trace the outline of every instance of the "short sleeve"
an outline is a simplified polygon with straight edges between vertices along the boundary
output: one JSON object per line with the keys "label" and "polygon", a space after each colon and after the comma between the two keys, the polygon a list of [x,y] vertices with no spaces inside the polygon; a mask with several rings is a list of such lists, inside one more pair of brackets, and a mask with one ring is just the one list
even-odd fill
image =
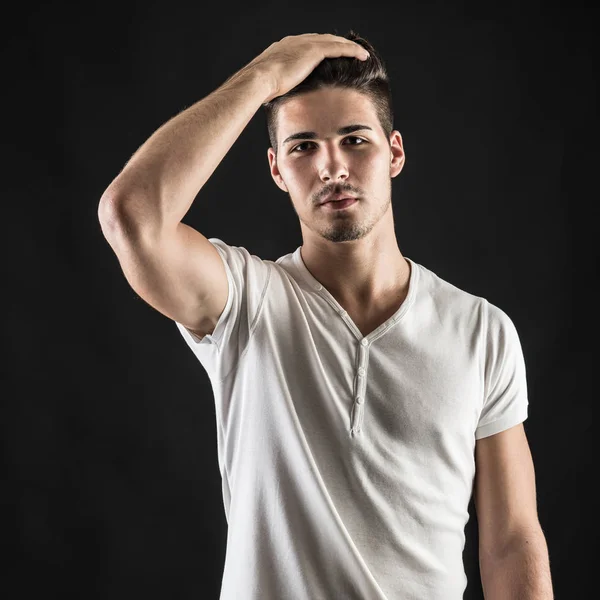
{"label": "short sleeve", "polygon": [[246,348],[258,321],[264,300],[271,270],[269,262],[249,253],[246,248],[229,245],[216,237],[207,240],[214,245],[223,261],[228,281],[228,297],[224,310],[220,316],[213,332],[201,338],[180,323],[175,321],[177,327],[186,342],[205,369],[212,380],[221,381],[237,366]]}
{"label": "short sleeve", "polygon": [[524,421],[528,414],[528,397],[525,362],[521,344],[515,325],[506,313],[486,300],[485,305],[487,313],[486,321],[487,325],[484,365],[484,401],[475,435],[476,439],[487,437],[507,429]]}

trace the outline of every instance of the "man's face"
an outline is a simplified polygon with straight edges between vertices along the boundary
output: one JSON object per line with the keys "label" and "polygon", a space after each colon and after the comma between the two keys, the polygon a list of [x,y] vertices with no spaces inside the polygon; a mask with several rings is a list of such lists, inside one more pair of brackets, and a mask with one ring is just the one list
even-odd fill
{"label": "man's face", "polygon": [[[384,216],[391,218],[391,179],[400,172],[404,163],[404,154],[400,133],[394,130],[389,140],[384,133],[370,99],[354,89],[327,88],[293,97],[280,107],[278,118],[278,154],[276,160],[272,147],[268,151],[271,173],[278,186],[288,193],[303,227],[328,240],[339,242],[359,239],[367,235]],[[358,200],[347,208],[337,209],[321,204],[331,192],[354,196]],[[354,131],[341,130],[354,125],[362,126]]]}

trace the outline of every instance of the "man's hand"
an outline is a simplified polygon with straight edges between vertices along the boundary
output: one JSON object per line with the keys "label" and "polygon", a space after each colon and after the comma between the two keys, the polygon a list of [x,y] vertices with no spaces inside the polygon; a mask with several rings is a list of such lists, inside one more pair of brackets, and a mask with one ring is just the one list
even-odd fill
{"label": "man's hand", "polygon": [[365,60],[370,56],[367,50],[357,43],[342,37],[331,34],[319,34],[311,33],[293,36],[287,36],[279,41],[272,44],[249,64],[249,68],[255,67],[271,80],[273,92],[266,100],[266,102],[286,93],[304,80],[324,58],[347,57]]}

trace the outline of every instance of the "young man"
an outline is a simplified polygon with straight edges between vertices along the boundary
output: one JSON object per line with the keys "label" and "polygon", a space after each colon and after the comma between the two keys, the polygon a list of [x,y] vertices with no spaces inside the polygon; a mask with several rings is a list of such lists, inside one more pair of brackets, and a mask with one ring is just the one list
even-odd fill
{"label": "young man", "polygon": [[[395,236],[390,181],[402,171],[405,155],[400,133],[392,128],[391,94],[383,62],[370,43],[351,32],[346,38],[322,33],[288,36],[272,45],[212,93],[165,124],[150,137],[106,190],[98,208],[102,228],[131,286],[146,302],[171,319],[210,377],[216,402],[218,451],[229,536],[220,599],[382,599],[459,600],[467,584],[462,559],[469,501],[475,495],[480,544],[481,577],[486,599],[552,599],[548,552],[537,514],[534,468],[523,426],[528,404],[524,358],[516,329],[507,314],[486,300],[459,289],[401,253]],[[266,110],[271,144],[267,155],[273,180],[290,197],[302,229],[303,245],[272,263],[214,237],[209,240],[181,221],[200,190],[261,105]]]}

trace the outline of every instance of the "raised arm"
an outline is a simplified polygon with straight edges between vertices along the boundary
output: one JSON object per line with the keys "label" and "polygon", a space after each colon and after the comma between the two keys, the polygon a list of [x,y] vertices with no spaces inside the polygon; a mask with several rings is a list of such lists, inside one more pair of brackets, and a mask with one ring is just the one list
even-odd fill
{"label": "raised arm", "polygon": [[181,222],[199,192],[261,105],[291,89],[307,77],[323,58],[345,56],[365,59],[365,51],[358,43],[330,34],[304,34],[297,36],[288,36],[273,44],[209,95],[162,125],[137,151],[105,191],[99,203],[98,216],[105,237],[116,254],[127,280],[139,296],[164,315],[181,323],[201,336],[212,331],[225,306],[228,290],[224,265],[216,249],[201,233]]}

